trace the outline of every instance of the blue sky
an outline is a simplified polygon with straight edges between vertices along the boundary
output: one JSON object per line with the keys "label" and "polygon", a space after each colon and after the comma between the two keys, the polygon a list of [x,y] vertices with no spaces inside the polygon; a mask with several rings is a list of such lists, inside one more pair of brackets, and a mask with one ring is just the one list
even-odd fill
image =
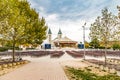
{"label": "blue sky", "polygon": [[36,9],[37,12],[39,12],[41,18],[42,15],[46,20],[46,22],[49,28],[51,28],[53,35],[52,34],[53,40],[56,37],[58,32],[59,28],[61,28],[63,35],[63,36],[67,36],[72,39],[78,41],[78,42],[83,41],[83,36],[82,26],[85,22],[87,23],[86,28],[86,40],[89,41],[90,41],[88,35],[89,37],[89,28],[91,23],[93,23],[96,17],[101,15],[101,10],[106,7],[110,10],[109,11],[116,15],[118,14],[118,11],[116,7],[118,5],[120,5],[120,0],[28,0],[31,5],[31,7]]}

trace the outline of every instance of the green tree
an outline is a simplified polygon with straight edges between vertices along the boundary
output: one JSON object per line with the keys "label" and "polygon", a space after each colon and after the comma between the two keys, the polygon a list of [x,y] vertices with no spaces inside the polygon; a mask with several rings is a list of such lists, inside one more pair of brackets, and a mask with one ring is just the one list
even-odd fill
{"label": "green tree", "polygon": [[104,58],[105,56],[105,66],[106,64],[106,57],[107,51],[108,41],[112,40],[114,34],[114,30],[113,30],[115,26],[116,22],[115,21],[115,16],[111,14],[113,13],[109,12],[107,8],[106,8],[102,10],[102,16],[100,17],[101,16],[97,17],[97,18],[93,24],[92,25],[90,29],[90,36],[92,39],[96,38],[100,40],[100,41],[104,43],[105,49]]}
{"label": "green tree", "polygon": [[99,48],[100,44],[99,45],[99,40],[97,39],[93,39],[89,44],[91,47],[97,49],[95,48]]}
{"label": "green tree", "polygon": [[116,15],[115,23],[116,21],[116,24],[114,28],[115,32],[114,33],[114,40],[116,43],[117,45],[117,41],[119,45],[120,37],[120,7],[118,5],[117,7],[119,12],[117,17]]}
{"label": "green tree", "polygon": [[117,8],[119,12],[118,13],[118,17],[117,15],[115,20],[116,24],[115,26],[117,26],[113,29],[115,30],[114,35],[114,45],[113,43],[112,47],[115,51],[115,49],[120,49],[120,44],[119,46],[120,40],[120,7],[118,5]]}
{"label": "green tree", "polygon": [[[13,61],[15,61],[15,50],[16,44],[22,44],[26,43],[33,44],[41,44],[42,42],[46,37],[46,32],[47,26],[46,26],[44,18],[40,19],[39,20],[39,15],[34,9],[30,8],[30,7],[29,3],[25,0],[1,0],[0,3],[4,5],[3,6],[5,5],[4,9],[5,10],[1,9],[2,13],[0,13],[0,17],[2,17],[3,14],[6,15],[5,19],[0,21],[1,25],[0,23],[0,31],[1,37],[7,41],[8,41],[8,40],[12,42],[13,50],[13,55],[12,53]],[[5,12],[6,9],[8,13]]]}
{"label": "green tree", "polygon": [[119,11],[118,16],[120,20],[120,6],[117,6],[117,8]]}
{"label": "green tree", "polygon": [[9,15],[10,17],[9,11],[8,13],[9,7],[7,5],[8,2],[0,0],[0,24],[4,24],[2,23]]}
{"label": "green tree", "polygon": [[114,49],[112,50],[120,49],[120,45],[115,43],[116,44],[113,44],[112,48]]}

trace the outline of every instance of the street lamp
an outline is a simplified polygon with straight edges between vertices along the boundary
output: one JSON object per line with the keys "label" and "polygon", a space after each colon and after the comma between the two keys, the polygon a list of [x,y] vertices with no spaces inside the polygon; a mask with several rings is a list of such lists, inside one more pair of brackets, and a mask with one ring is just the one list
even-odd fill
{"label": "street lamp", "polygon": [[86,21],[82,27],[83,27],[83,36],[84,48],[84,57],[83,55],[85,61],[85,53],[86,55],[85,48],[85,31]]}

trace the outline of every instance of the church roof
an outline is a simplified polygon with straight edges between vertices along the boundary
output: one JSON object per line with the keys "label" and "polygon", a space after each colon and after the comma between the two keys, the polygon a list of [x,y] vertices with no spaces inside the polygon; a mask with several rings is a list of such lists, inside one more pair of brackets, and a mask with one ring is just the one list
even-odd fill
{"label": "church roof", "polygon": [[70,39],[66,36],[60,39],[60,40],[57,38],[56,37],[53,41],[55,42],[66,43],[77,43],[77,42]]}
{"label": "church roof", "polygon": [[52,34],[51,29],[49,27],[48,34]]}
{"label": "church roof", "polygon": [[65,36],[66,37],[61,38],[60,41],[72,41],[72,40]]}
{"label": "church roof", "polygon": [[60,28],[58,34],[62,34],[61,30]]}

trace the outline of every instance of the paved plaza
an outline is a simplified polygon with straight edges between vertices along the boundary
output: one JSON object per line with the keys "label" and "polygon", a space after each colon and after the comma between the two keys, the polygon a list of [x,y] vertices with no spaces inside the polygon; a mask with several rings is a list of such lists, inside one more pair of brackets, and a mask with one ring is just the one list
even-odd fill
{"label": "paved plaza", "polygon": [[[14,70],[2,76],[0,76],[0,80],[68,80],[68,79],[63,69],[63,66],[67,66],[79,68],[80,67],[85,67],[89,65],[90,64],[87,64],[83,62],[81,62],[82,58],[74,58],[69,55],[66,52],[64,55],[59,58],[50,58],[50,56],[46,56],[40,57],[39,58],[27,56],[28,57],[23,57],[23,59],[31,61],[31,62],[23,66],[16,69],[12,69]],[[102,58],[98,58],[90,57],[86,56],[87,59],[95,59],[104,60],[103,56]]]}
{"label": "paved plaza", "polygon": [[62,59],[62,56],[61,59],[54,59],[56,58],[50,59],[50,58],[49,56],[38,58],[25,57],[25,59],[29,60],[32,62],[30,63],[29,63],[9,73],[0,77],[0,80],[68,80],[62,67],[60,64],[60,61],[63,61],[64,57],[68,57],[69,60],[70,58],[70,56],[64,55]]}

